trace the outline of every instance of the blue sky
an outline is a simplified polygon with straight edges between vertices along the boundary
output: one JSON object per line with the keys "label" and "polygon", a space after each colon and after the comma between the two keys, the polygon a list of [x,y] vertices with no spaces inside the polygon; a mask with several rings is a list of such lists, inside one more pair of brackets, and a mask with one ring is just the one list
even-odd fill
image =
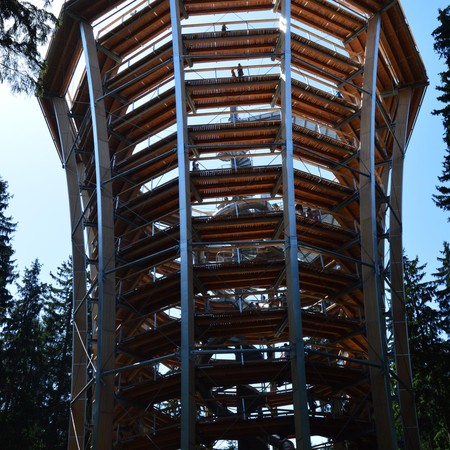
{"label": "blue sky", "polygon": [[431,34],[438,25],[437,18],[439,8],[443,9],[450,4],[449,1],[437,0],[429,0],[425,2],[418,2],[414,0],[404,0],[402,4],[411,29],[426,67],[430,83],[407,152],[405,160],[404,195],[403,213],[404,247],[409,258],[417,256],[422,263],[427,263],[427,273],[432,273],[438,265],[436,259],[440,254],[445,240],[450,240],[448,219],[449,215],[436,207],[431,198],[436,193],[437,177],[442,173],[442,164],[446,147],[443,141],[444,130],[441,117],[432,115],[431,111],[443,107],[436,100],[438,93],[435,88],[440,82],[439,73],[444,70],[443,61],[439,60],[433,49],[434,41]]}
{"label": "blue sky", "polygon": [[[18,224],[13,243],[16,252],[15,256],[21,270],[37,257],[43,264],[43,275],[54,272],[61,262],[67,259],[70,253],[70,230],[67,193],[64,172],[37,102],[34,98],[10,95],[7,86],[0,86],[0,96],[3,106],[0,111],[0,120],[2,135],[0,176],[9,183],[9,192],[14,196],[10,203],[9,213]],[[406,155],[404,185],[404,246],[409,257],[419,256],[420,261],[427,264],[429,274],[436,268],[436,258],[439,254],[444,240],[450,240],[447,236],[448,224],[447,215],[436,207],[431,198],[436,191],[437,177],[441,173],[445,147],[443,140],[442,118],[430,115],[432,110],[440,107],[436,101],[435,86],[440,83],[438,74],[445,68],[434,52],[431,32],[436,28],[438,8],[444,9],[449,3],[441,0],[430,0],[423,2],[416,0],[404,0],[402,4],[418,47],[427,68],[430,84]]]}

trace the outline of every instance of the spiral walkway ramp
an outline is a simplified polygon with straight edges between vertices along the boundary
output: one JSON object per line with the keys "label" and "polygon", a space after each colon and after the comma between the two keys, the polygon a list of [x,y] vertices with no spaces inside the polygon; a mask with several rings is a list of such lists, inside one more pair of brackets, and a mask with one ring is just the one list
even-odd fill
{"label": "spiral walkway ramp", "polygon": [[66,173],[70,205],[74,279],[74,336],[69,449],[202,449],[237,448],[241,450],[296,449],[419,449],[418,432],[412,387],[404,306],[402,251],[402,181],[404,156],[427,84],[426,72],[398,0],[96,0],[68,0],[61,11],[60,23],[49,48],[40,104]]}

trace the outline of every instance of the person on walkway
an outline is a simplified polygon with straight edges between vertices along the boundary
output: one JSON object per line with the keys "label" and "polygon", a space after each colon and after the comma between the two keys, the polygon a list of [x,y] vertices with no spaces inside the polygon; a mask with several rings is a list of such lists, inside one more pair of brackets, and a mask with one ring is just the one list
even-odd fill
{"label": "person on walkway", "polygon": [[239,63],[237,67],[237,72],[238,78],[242,78],[244,76],[244,72],[242,67],[240,63]]}
{"label": "person on walkway", "polygon": [[295,448],[294,444],[290,441],[286,439],[282,441],[282,443],[281,450],[295,450]]}
{"label": "person on walkway", "polygon": [[280,348],[282,348],[281,359],[289,360],[290,358],[290,349],[288,344],[286,343]]}

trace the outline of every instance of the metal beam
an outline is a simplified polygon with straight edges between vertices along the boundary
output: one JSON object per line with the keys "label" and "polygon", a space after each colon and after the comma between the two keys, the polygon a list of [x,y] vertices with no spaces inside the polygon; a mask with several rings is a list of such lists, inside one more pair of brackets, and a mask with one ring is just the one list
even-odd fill
{"label": "metal beam", "polygon": [[387,347],[385,334],[381,293],[380,263],[378,254],[376,196],[375,151],[376,91],[378,50],[380,35],[381,17],[378,13],[369,21],[368,26],[365,54],[365,70],[363,80],[363,90],[361,114],[361,131],[360,172],[367,174],[359,176],[360,190],[360,217],[362,276],[369,359],[372,363],[380,365],[381,369],[374,367],[370,367],[370,373],[374,418],[379,449],[397,449],[390,392],[387,363]]}
{"label": "metal beam", "polygon": [[186,103],[187,97],[184,78],[181,28],[180,23],[180,2],[176,0],[170,0],[170,9],[172,32],[176,110],[177,134],[178,175],[179,197],[180,237],[180,260],[181,324],[181,435],[180,448],[188,450],[196,449],[195,432],[196,417],[195,404],[195,384],[194,361],[191,353],[194,347],[194,311],[192,261],[192,242],[191,219],[190,190],[189,153],[188,149]]}
{"label": "metal beam", "polygon": [[114,271],[115,261],[113,200],[111,183],[104,183],[111,178],[107,125],[104,102],[100,99],[103,94],[100,70],[95,40],[92,25],[80,21],[80,30],[85,59],[93,135],[95,163],[97,212],[98,228],[97,237],[98,263],[97,278],[98,282],[97,293],[98,300],[97,345],[95,380],[95,392],[93,400],[93,423],[92,450],[110,450],[112,446],[112,434],[114,399],[114,375],[103,376],[105,372],[111,373],[115,365],[115,278]]}
{"label": "metal beam", "polygon": [[82,228],[78,226],[83,214],[79,189],[79,172],[75,154],[72,150],[75,145],[75,131],[69,118],[69,107],[64,99],[54,97],[52,101],[55,114],[63,159],[68,191],[71,227],[72,259],[72,267],[73,279],[72,283],[73,309],[73,332],[71,394],[72,402],[70,406],[70,414],[68,450],[76,450],[84,446],[84,427],[86,420],[86,412],[87,398],[85,388],[87,381],[87,357],[86,353],[88,333],[87,314],[87,306],[84,300],[87,280],[84,236]]}
{"label": "metal beam", "polygon": [[294,158],[292,108],[291,52],[291,5],[289,0],[281,0],[281,12],[280,25],[282,36],[281,82],[281,94],[282,116],[281,124],[285,147],[282,154],[283,190],[283,206],[285,246],[286,276],[290,348],[294,350],[290,352],[293,392],[294,420],[297,446],[297,450],[311,450],[311,445],[308,403],[306,384],[305,355],[303,339],[298,256],[298,247],[296,223],[294,176]]}
{"label": "metal beam", "polygon": [[407,317],[406,315],[403,271],[402,211],[403,175],[407,128],[409,120],[409,111],[412,92],[408,90],[400,90],[399,95],[399,106],[396,119],[395,140],[393,149],[390,197],[391,201],[390,226],[390,260],[392,295],[392,312],[396,369],[399,380],[398,386],[401,418],[403,423],[405,450],[419,450],[420,444],[418,424],[412,382],[412,377],[408,339]]}

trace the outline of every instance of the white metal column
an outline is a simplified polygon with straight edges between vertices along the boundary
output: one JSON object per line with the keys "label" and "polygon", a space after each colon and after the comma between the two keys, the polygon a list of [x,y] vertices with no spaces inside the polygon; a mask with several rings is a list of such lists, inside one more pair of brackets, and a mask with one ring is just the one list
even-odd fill
{"label": "white metal column", "polygon": [[[89,24],[81,22],[80,28],[86,64],[86,74],[89,91],[95,162],[97,214],[97,238],[98,260],[97,285],[98,309],[98,323],[95,383],[95,396],[93,406],[93,428],[92,449],[97,450],[110,450],[112,446],[112,434],[114,395],[114,377],[111,372],[115,364],[115,271],[114,221],[112,187],[110,182],[111,176],[107,126],[100,71],[93,29]],[[104,372],[110,372],[105,377]]]}
{"label": "white metal column", "polygon": [[76,450],[84,446],[87,396],[86,392],[88,356],[87,352],[88,344],[86,289],[86,260],[82,222],[82,207],[79,189],[79,177],[76,159],[75,144],[75,132],[69,118],[69,107],[64,99],[54,97],[52,101],[58,126],[59,137],[68,190],[71,226],[73,289],[73,332],[71,394],[68,450]]}
{"label": "white metal column", "polygon": [[283,36],[282,40],[281,81],[282,126],[282,134],[285,144],[282,154],[283,160],[283,192],[284,228],[286,271],[289,331],[289,338],[292,349],[290,356],[293,391],[294,414],[297,450],[309,450],[311,446],[306,384],[305,359],[303,339],[298,256],[298,245],[296,224],[293,153],[292,118],[291,60],[291,21],[290,0],[283,0],[281,9],[280,28]]}
{"label": "white metal column", "polygon": [[408,338],[407,318],[406,314],[403,269],[402,211],[404,155],[406,147],[406,136],[409,117],[411,94],[410,88],[399,91],[399,106],[396,119],[395,140],[393,148],[391,186],[390,240],[390,261],[392,296],[392,310],[396,369],[398,377],[398,387],[400,407],[400,414],[402,418],[406,450],[419,450],[420,442],[415,401],[412,382],[412,376]]}
{"label": "white metal column", "polygon": [[388,368],[387,363],[387,350],[385,330],[382,326],[384,322],[381,292],[380,262],[378,256],[377,218],[375,188],[375,141],[376,137],[375,128],[376,94],[378,51],[381,22],[381,17],[379,13],[369,21],[368,26],[365,59],[361,116],[360,189],[360,219],[362,274],[362,279],[364,294],[365,319],[368,343],[369,360],[380,367],[370,366],[371,389],[375,423],[379,449],[395,449],[397,444],[395,434],[391,404]]}
{"label": "white metal column", "polygon": [[195,450],[195,425],[196,421],[195,400],[195,379],[193,354],[194,338],[194,309],[192,271],[192,245],[191,222],[190,186],[189,157],[187,143],[186,99],[183,64],[181,27],[180,22],[180,9],[178,0],[170,0],[174,68],[177,131],[178,181],[179,190],[180,250],[181,337],[181,449]]}

